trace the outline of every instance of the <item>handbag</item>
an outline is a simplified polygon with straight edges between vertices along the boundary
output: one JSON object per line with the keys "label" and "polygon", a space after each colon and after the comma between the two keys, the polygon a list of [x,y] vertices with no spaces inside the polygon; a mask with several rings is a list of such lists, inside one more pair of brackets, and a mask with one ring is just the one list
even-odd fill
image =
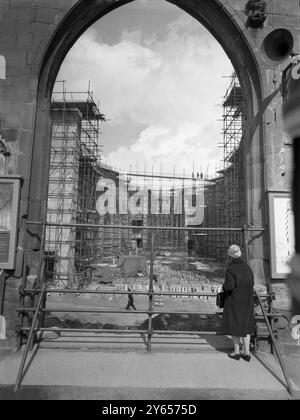
{"label": "handbag", "polygon": [[224,308],[225,298],[225,292],[223,291],[219,292],[218,291],[216,298],[216,304],[220,309],[223,308]]}

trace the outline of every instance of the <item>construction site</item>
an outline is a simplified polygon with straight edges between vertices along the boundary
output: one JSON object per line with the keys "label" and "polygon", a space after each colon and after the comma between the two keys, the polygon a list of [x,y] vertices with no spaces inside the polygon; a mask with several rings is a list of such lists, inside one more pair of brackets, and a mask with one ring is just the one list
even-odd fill
{"label": "construction site", "polygon": [[[216,177],[212,179],[213,183],[209,187],[205,189],[205,209],[204,226],[211,227],[219,227],[230,228],[243,227],[245,224],[245,210],[243,203],[245,202],[243,182],[243,158],[241,152],[241,144],[243,140],[245,112],[244,111],[245,104],[241,88],[236,73],[228,78],[229,82],[228,88],[222,102],[223,140],[219,145],[223,152],[223,160],[220,169],[216,172]],[[244,253],[246,253],[245,241],[239,232],[233,230],[225,233],[221,231],[217,232],[208,232],[206,240],[199,244],[199,256],[202,255],[213,258],[220,262],[226,262],[226,250],[230,244],[235,243],[239,244],[243,249]]]}
{"label": "construction site", "polygon": [[[48,278],[54,285],[83,288],[91,279],[92,269],[106,258],[117,259],[122,255],[144,252],[149,253],[151,244],[149,232],[138,227],[163,227],[180,228],[189,227],[189,221],[183,204],[181,214],[175,210],[175,198],[187,193],[191,197],[192,205],[196,205],[196,185],[202,185],[204,200],[202,204],[204,216],[197,228],[242,228],[245,223],[241,185],[243,181],[239,148],[243,136],[244,102],[237,76],[233,74],[229,80],[229,86],[223,101],[223,143],[219,145],[223,151],[223,161],[215,177],[209,179],[207,174],[180,175],[148,172],[120,172],[101,162],[101,147],[100,125],[105,123],[105,115],[101,113],[93,100],[93,94],[89,91],[85,93],[65,92],[64,83],[62,92],[54,91],[51,108],[52,128],[51,158],[50,163],[47,222],[57,226],[47,226],[45,251],[47,256]],[[240,232],[231,231],[219,232],[210,231],[202,232],[174,230],[162,230],[156,234],[156,251],[163,253],[182,253],[188,257],[196,257],[200,260],[213,258],[216,263],[226,263],[226,250],[231,243],[237,243],[244,247],[243,239]],[[98,183],[108,179],[113,181],[116,187],[116,210],[114,214],[100,215],[96,210],[96,202],[100,195]],[[130,185],[129,199],[139,191],[146,192],[147,209],[140,207],[140,211],[134,215],[128,211],[122,213],[119,190],[120,183],[128,192]],[[168,193],[170,211],[163,211],[163,199]],[[72,224],[90,224],[95,226],[88,228],[61,226]],[[133,226],[136,228],[122,230],[122,226]],[[158,208],[154,214],[153,206],[157,204]],[[102,225],[110,225],[110,228],[103,228]]]}
{"label": "construction site", "polygon": [[[245,227],[245,217],[243,205],[243,179],[241,147],[244,133],[244,100],[236,73],[229,76],[229,85],[222,101],[223,140],[221,144],[223,158],[214,177],[194,171],[190,176],[165,173],[122,171],[102,162],[101,127],[106,121],[106,117],[95,103],[92,92],[66,92],[64,82],[55,84],[62,87],[61,91],[54,89],[51,105],[52,132],[49,179],[47,221],[44,225],[44,256],[39,266],[45,276],[47,293],[37,304],[42,313],[39,323],[39,332],[35,337],[41,349],[94,349],[138,350],[146,347],[148,351],[169,349],[171,345],[182,351],[201,350],[208,344],[216,348],[224,348],[231,343],[211,333],[220,329],[222,314],[216,303],[216,297],[224,281],[228,247],[233,243],[238,244],[248,258],[248,241],[255,232]],[[270,335],[265,330],[264,310],[272,311],[272,301],[267,293],[256,302],[257,329],[251,345],[256,352]],[[28,331],[34,323],[29,313],[20,312],[18,346],[30,346]],[[112,212],[102,211],[108,203],[110,183],[114,188],[116,201]],[[25,308],[32,306],[32,291],[25,288],[20,300]],[[185,202],[186,194],[193,209],[200,208],[202,217],[194,220]],[[137,211],[124,211],[131,204]],[[21,383],[20,369],[16,390]]]}
{"label": "construction site", "polygon": [[[152,303],[154,307],[160,306],[165,310],[190,310],[199,306],[199,298],[212,315],[216,309],[214,295],[219,289],[224,280],[228,245],[237,242],[246,253],[246,233],[243,229],[243,209],[241,205],[242,175],[239,149],[243,136],[244,102],[237,76],[233,74],[229,79],[229,86],[222,102],[223,136],[221,167],[213,178],[194,170],[192,174],[175,174],[161,173],[117,170],[102,162],[101,127],[107,120],[94,101],[92,92],[68,92],[64,82],[57,82],[54,88],[51,105],[52,127],[47,220],[45,227],[45,247],[43,269],[49,291],[47,304],[53,308],[67,305],[69,313],[47,313],[44,327],[70,325],[74,322],[102,325],[113,324],[115,328],[136,327],[147,321],[147,314],[133,314],[124,318],[122,314],[110,313],[126,309],[128,289],[137,294],[135,304],[139,310],[146,311],[148,306],[148,294],[152,287],[163,293],[175,292],[180,295],[158,296]],[[116,199],[115,212],[100,212],[96,210],[98,200],[105,201],[108,181],[115,185]],[[85,307],[95,304],[110,314],[98,314],[97,320],[87,314],[71,312],[72,308]],[[202,218],[197,223],[187,214],[184,195],[188,196],[192,209],[202,206]],[[126,191],[128,200],[135,200],[138,212],[123,211],[128,202],[122,203],[121,189]],[[64,290],[77,293],[75,298],[73,293],[56,293]],[[88,294],[93,291],[100,293],[94,296]],[[196,196],[200,192],[202,196],[199,202]],[[204,293],[212,296],[199,296]]]}

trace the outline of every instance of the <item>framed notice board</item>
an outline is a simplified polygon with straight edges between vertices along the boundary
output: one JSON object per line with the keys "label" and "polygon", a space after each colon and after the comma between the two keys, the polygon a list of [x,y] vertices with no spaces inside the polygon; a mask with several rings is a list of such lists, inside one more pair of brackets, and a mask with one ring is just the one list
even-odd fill
{"label": "framed notice board", "polygon": [[19,208],[20,185],[21,179],[20,177],[6,176],[0,176],[0,269],[14,269],[16,251],[17,227]]}
{"label": "framed notice board", "polygon": [[271,276],[272,279],[282,279],[286,278],[290,271],[288,263],[292,257],[295,251],[294,226],[294,218],[292,206],[292,199],[290,191],[281,191],[279,192],[269,192],[269,209],[270,231],[270,242]]}

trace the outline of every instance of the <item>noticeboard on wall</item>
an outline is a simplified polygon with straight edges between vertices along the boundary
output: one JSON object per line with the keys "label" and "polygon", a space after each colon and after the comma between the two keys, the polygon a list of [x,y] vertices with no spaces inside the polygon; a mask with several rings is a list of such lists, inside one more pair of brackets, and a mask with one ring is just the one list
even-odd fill
{"label": "noticeboard on wall", "polygon": [[14,269],[15,261],[17,237],[17,228],[19,204],[20,188],[20,184],[21,180],[20,177],[6,176],[0,176],[0,269]]}
{"label": "noticeboard on wall", "polygon": [[270,231],[270,245],[271,279],[282,279],[286,278],[290,271],[289,264],[288,264],[295,251],[294,226],[294,218],[292,206],[292,199],[290,191],[281,191],[279,192],[269,192],[269,209]]}

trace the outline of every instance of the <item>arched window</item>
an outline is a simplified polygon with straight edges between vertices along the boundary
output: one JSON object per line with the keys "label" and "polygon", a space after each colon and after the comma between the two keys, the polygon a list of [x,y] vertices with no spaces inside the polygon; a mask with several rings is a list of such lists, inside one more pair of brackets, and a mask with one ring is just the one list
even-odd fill
{"label": "arched window", "polygon": [[6,60],[4,56],[0,55],[0,79],[6,79]]}

